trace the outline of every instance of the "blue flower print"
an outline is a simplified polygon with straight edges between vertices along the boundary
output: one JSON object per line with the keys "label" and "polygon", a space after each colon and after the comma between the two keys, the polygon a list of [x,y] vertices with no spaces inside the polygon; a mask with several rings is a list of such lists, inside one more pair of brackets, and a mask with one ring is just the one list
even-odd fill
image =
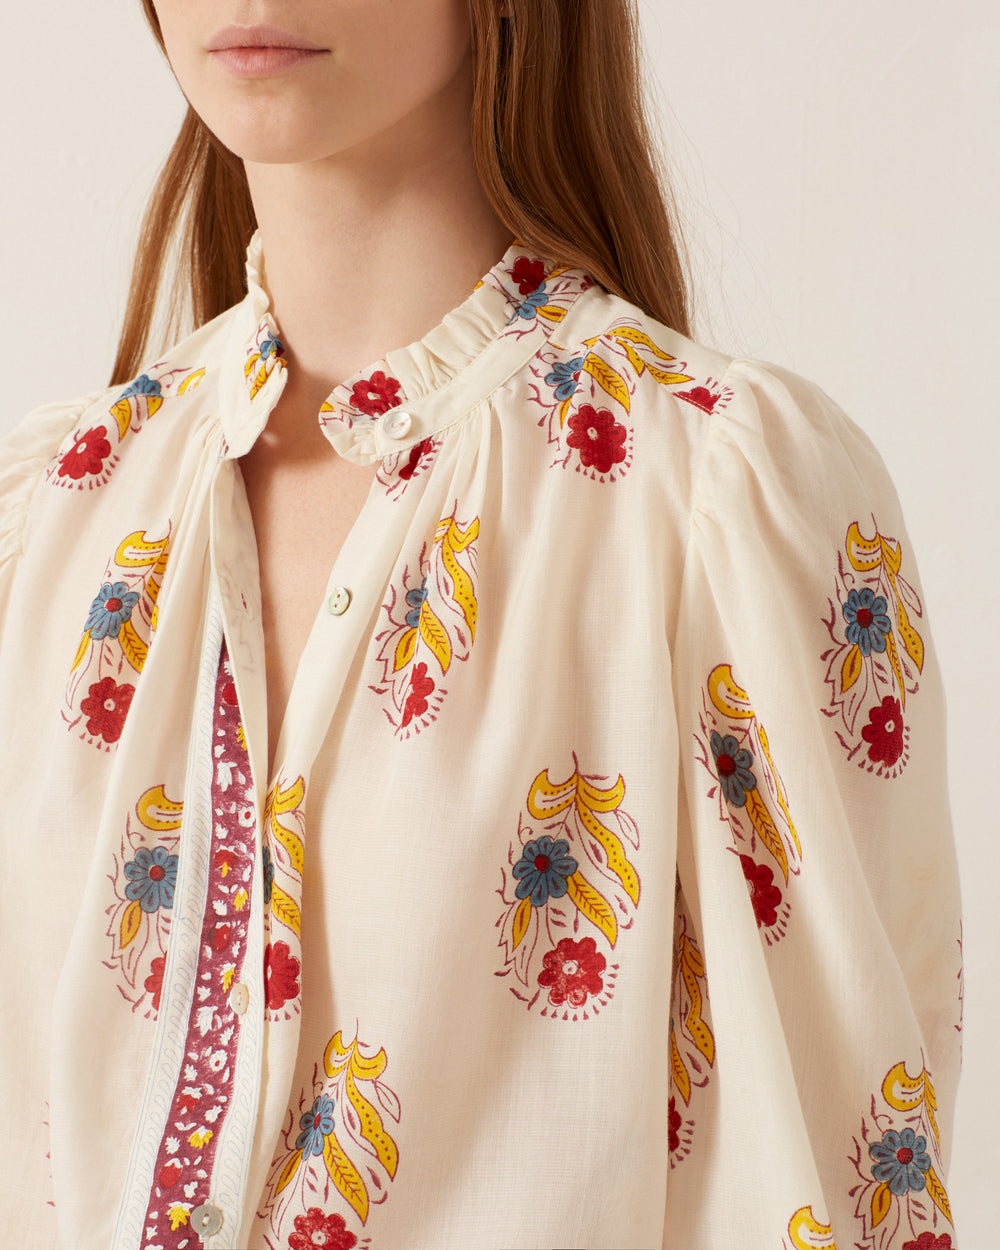
{"label": "blue flower print", "polygon": [[569,398],[577,391],[579,375],[584,363],[584,357],[576,357],[568,361],[558,361],[554,363],[552,371],[547,374],[544,379],[547,384],[555,388],[555,398],[561,401]]}
{"label": "blue flower print", "polygon": [[847,623],[846,636],[849,643],[857,645],[862,655],[868,657],[872,651],[881,652],[886,651],[886,635],[891,631],[891,624],[887,612],[887,603],[884,597],[875,595],[870,588],[866,587],[859,591],[852,589],[842,607],[842,613]]}
{"label": "blue flower print", "polygon": [[529,319],[536,316],[538,308],[543,307],[548,301],[548,296],[545,289],[545,283],[541,282],[534,291],[527,295],[517,309],[514,315],[525,319]]}
{"label": "blue flower print", "polygon": [[143,912],[152,913],[162,908],[169,910],[173,905],[177,874],[178,856],[170,853],[163,845],[151,849],[143,847],[137,851],[134,859],[123,864],[128,883],[125,888],[125,896],[132,901],[138,901]]}
{"label": "blue flower print", "polygon": [[127,388],[119,398],[124,399],[137,395],[158,397],[162,395],[162,390],[160,382],[150,378],[145,374],[140,374]]}
{"label": "blue flower print", "polygon": [[926,1151],[926,1139],[922,1136],[916,1136],[912,1128],[906,1128],[899,1132],[888,1129],[880,1142],[869,1143],[869,1153],[874,1162],[872,1169],[872,1178],[881,1183],[887,1183],[890,1192],[898,1196],[912,1190],[923,1190],[926,1184],[926,1174],[931,1166],[930,1156]]}
{"label": "blue flower print", "polygon": [[421,608],[427,597],[427,580],[425,576],[419,588],[412,589],[406,593],[406,601],[411,610],[405,615],[405,622],[408,627],[414,628],[418,626]]}
{"label": "blue flower print", "polygon": [[265,905],[270,905],[275,873],[275,869],[270,847],[265,844],[262,849],[263,875],[263,892]]}
{"label": "blue flower print", "polygon": [[296,1140],[296,1148],[302,1151],[303,1158],[307,1159],[311,1156],[321,1156],[324,1150],[325,1140],[334,1130],[334,1101],[324,1093],[315,1099],[310,1111],[304,1114],[300,1120],[301,1131]]}
{"label": "blue flower print", "polygon": [[272,355],[279,357],[284,356],[284,349],[282,343],[276,337],[268,335],[259,345],[259,353],[261,358],[265,360]]}
{"label": "blue flower print", "polygon": [[711,735],[711,747],[718,777],[723,789],[727,802],[734,806],[745,806],[747,792],[757,787],[757,781],[751,769],[753,762],[753,754],[748,750],[740,748],[736,738],[730,735],[723,736],[714,731]]}
{"label": "blue flower print", "polygon": [[513,867],[512,874],[518,882],[514,893],[518,899],[529,898],[533,907],[542,907],[550,897],[559,898],[566,894],[568,888],[567,879],[577,871],[578,861],[568,854],[569,846],[566,840],[554,841],[551,837],[542,836],[525,844],[521,857]]}
{"label": "blue flower print", "polygon": [[123,625],[130,617],[139,599],[139,593],[129,590],[126,584],[121,582],[103,584],[97,596],[92,602],[84,629],[90,631],[92,639],[99,640],[109,636],[117,637]]}

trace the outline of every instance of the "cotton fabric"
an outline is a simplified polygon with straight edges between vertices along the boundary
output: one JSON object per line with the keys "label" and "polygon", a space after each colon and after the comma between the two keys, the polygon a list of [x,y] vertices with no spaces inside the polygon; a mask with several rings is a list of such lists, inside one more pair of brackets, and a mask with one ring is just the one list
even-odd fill
{"label": "cotton fabric", "polygon": [[262,431],[289,375],[257,236],[248,250],[248,296],[122,386],[35,411],[0,446],[0,706],[3,710],[2,1176],[18,1244],[96,1250],[175,1246],[483,1250],[858,1246],[870,1250],[948,1250],[956,1244],[946,1186],[961,1031],[960,907],[946,793],[944,699],[913,556],[890,479],[871,442],[818,386],[770,362],[729,358],[677,334],[575,270],[514,243],[465,301],[426,335],[338,385],[318,415],[333,453],[378,469],[369,497],[334,566],[295,679],[270,778],[259,572],[239,460]]}

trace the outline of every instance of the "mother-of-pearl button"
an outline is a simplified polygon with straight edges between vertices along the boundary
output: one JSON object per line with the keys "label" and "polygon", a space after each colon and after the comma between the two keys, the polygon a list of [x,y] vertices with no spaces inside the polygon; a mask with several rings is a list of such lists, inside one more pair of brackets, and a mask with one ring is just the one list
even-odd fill
{"label": "mother-of-pearl button", "polygon": [[249,989],[247,985],[243,983],[237,983],[232,987],[229,997],[229,1006],[235,1013],[241,1015],[245,1014],[249,1006]]}
{"label": "mother-of-pearl button", "polygon": [[191,1228],[203,1238],[211,1237],[219,1231],[223,1223],[223,1212],[213,1204],[206,1203],[198,1206],[191,1212],[190,1221]]}
{"label": "mother-of-pearl button", "polygon": [[396,411],[387,416],[383,424],[383,428],[386,435],[391,438],[398,439],[405,437],[411,428],[412,420],[410,414],[404,411]]}
{"label": "mother-of-pearl button", "polygon": [[339,586],[334,588],[329,596],[327,603],[328,611],[333,615],[342,615],[347,609],[351,600],[351,596],[350,591],[345,587]]}

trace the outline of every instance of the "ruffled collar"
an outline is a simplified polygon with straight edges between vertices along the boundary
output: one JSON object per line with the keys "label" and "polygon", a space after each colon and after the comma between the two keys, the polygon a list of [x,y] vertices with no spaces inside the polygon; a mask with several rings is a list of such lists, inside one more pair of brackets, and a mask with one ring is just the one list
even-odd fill
{"label": "ruffled collar", "polygon": [[[349,459],[365,465],[412,447],[460,419],[534,355],[563,321],[579,295],[594,285],[594,279],[580,269],[568,267],[538,255],[515,239],[502,257],[477,284],[470,295],[422,338],[389,353],[334,388],[317,416],[333,448]],[[246,266],[248,293],[240,308],[231,349],[241,370],[237,399],[222,413],[227,457],[243,456],[259,435],[285,384],[288,366],[267,293],[260,230],[249,243]]]}

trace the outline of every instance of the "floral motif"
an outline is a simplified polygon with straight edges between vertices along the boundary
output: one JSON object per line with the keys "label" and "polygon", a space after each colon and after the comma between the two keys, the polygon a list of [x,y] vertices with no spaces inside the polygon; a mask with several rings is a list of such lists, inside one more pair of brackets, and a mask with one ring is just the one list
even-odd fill
{"label": "floral motif", "polygon": [[679,1134],[683,1121],[681,1115],[676,1109],[676,1097],[672,1095],[669,1100],[668,1109],[668,1154],[672,1155],[678,1151],[680,1146],[680,1138]]}
{"label": "floral motif", "polygon": [[342,1217],[337,1213],[325,1215],[320,1208],[313,1207],[304,1215],[296,1216],[294,1220],[295,1231],[289,1237],[289,1250],[320,1250],[350,1250],[357,1245],[357,1237],[348,1231]]}
{"label": "floral motif", "polygon": [[671,1168],[676,1167],[690,1155],[695,1141],[696,1112],[710,1081],[715,1061],[715,1040],[711,1025],[705,963],[683,891],[678,880],[676,889],[673,966],[674,976],[671,996],[670,1047],[671,1086],[690,1114],[685,1120],[673,1095],[671,1101],[669,1159]]}
{"label": "floral motif", "polygon": [[369,416],[381,415],[401,403],[401,384],[397,379],[380,370],[374,370],[368,378],[357,381],[353,387],[350,399],[351,405]]}
{"label": "floral motif", "polygon": [[107,437],[107,428],[104,424],[90,428],[82,433],[74,433],[72,446],[59,458],[57,471],[59,475],[78,481],[88,475],[99,475],[104,467],[104,463],[111,453],[111,445]]}
{"label": "floral motif", "polygon": [[912,1128],[904,1128],[900,1133],[892,1129],[885,1131],[881,1142],[870,1142],[868,1149],[873,1162],[872,1175],[875,1180],[887,1183],[891,1193],[901,1195],[910,1190],[923,1190],[926,1184],[926,1174],[931,1166],[930,1157],[926,1150],[926,1137],[916,1136]]}
{"label": "floral motif", "polygon": [[757,783],[751,768],[753,756],[749,750],[741,749],[736,738],[731,735],[723,736],[713,730],[710,740],[711,749],[715,760],[717,774],[727,802],[735,806],[744,806],[747,801],[747,792],[756,789]]}
{"label": "floral motif", "polygon": [[296,1140],[296,1149],[301,1151],[304,1158],[314,1155],[321,1156],[324,1151],[326,1140],[334,1130],[334,1101],[326,1095],[320,1095],[314,1101],[311,1109],[300,1118],[301,1131]]}
{"label": "floral motif", "polygon": [[924,643],[912,620],[924,614],[919,596],[901,574],[903,555],[899,541],[882,535],[875,524],[874,537],[866,539],[856,521],[848,529],[843,553],[838,555],[837,589],[828,602],[829,614],[825,621],[832,645],[821,656],[826,665],[825,680],[831,691],[829,705],[821,710],[834,722],[836,736],[851,760],[858,756],[858,765],[884,778],[898,777],[908,760],[908,729],[904,721],[907,698],[917,693],[925,655]]}
{"label": "floral motif", "polygon": [[264,973],[267,1007],[274,1012],[280,1010],[288,1000],[298,998],[300,991],[299,980],[300,960],[291,955],[288,944],[282,940],[274,943],[269,943],[265,950]]}
{"label": "floral motif", "polygon": [[447,693],[443,680],[456,662],[468,659],[475,639],[479,605],[476,597],[478,518],[460,525],[454,512],[439,522],[432,543],[423,545],[417,569],[405,564],[401,580],[391,582],[389,602],[382,604],[389,624],[375,638],[379,648],[376,659],[381,671],[381,683],[369,686],[376,695],[389,696],[384,712],[398,737],[407,738],[433,722]]}
{"label": "floral motif", "polygon": [[106,418],[101,424],[94,424],[92,409],[87,411],[82,426],[71,431],[69,446],[58,453],[46,472],[46,481],[55,486],[71,489],[94,489],[106,483],[119,459],[118,452],[128,436],[137,431],[161,408],[171,391],[179,394],[195,389],[204,375],[204,369],[168,368],[162,362],[136,378],[118,394],[106,412]]}
{"label": "floral motif", "polygon": [[97,596],[93,601],[84,627],[95,640],[109,637],[117,637],[122,627],[131,617],[132,612],[139,600],[139,593],[130,590],[124,582],[102,584]]}
{"label": "floral motif", "polygon": [[167,847],[157,846],[151,849],[142,846],[137,850],[134,859],[124,864],[124,872],[129,881],[124,893],[128,899],[137,901],[144,912],[151,913],[161,908],[172,909],[176,884],[178,856],[170,853]]}
{"label": "floral motif", "polygon": [[749,856],[744,854],[739,858],[749,888],[758,928],[771,927],[777,922],[777,909],[782,901],[781,891],[773,882],[773,871],[768,865],[759,865]]}
{"label": "floral motif", "polygon": [[891,624],[887,611],[887,603],[882,595],[877,596],[869,586],[859,590],[851,589],[845,602],[841,605],[843,617],[847,623],[846,632],[847,641],[858,646],[862,656],[868,657],[872,652],[884,652],[886,648],[886,636],[891,632]]}
{"label": "floral motif", "polygon": [[937,1099],[928,1071],[922,1065],[917,1077],[911,1077],[902,1061],[888,1071],[881,1085],[881,1107],[874,1097],[871,1102],[871,1124],[863,1118],[860,1136],[854,1139],[854,1151],[850,1158],[860,1182],[851,1189],[860,1226],[856,1244],[860,1250],[895,1250],[907,1229],[915,1236],[922,1227],[921,1239],[909,1243],[924,1250],[925,1245],[937,1250],[940,1236],[947,1238],[940,1250],[950,1250],[951,1233],[938,1233],[941,1219],[952,1225],[949,1199],[941,1179],[940,1143],[936,1119]]}
{"label": "floral motif", "polygon": [[275,372],[279,373],[286,368],[286,355],[284,347],[277,335],[272,320],[266,313],[259,323],[254,337],[247,346],[244,372],[250,399],[254,400],[266,382]]}
{"label": "floral motif", "polygon": [[900,701],[890,695],[886,695],[879,706],[872,707],[869,711],[869,722],[862,730],[862,739],[869,744],[868,759],[891,768],[898,761],[903,752],[904,744],[904,726]]}
{"label": "floral motif", "polygon": [[905,1242],[900,1250],[953,1250],[952,1236],[946,1232],[936,1237],[932,1231],[926,1231],[914,1240]]}
{"label": "floral motif", "polygon": [[[748,695],[736,682],[730,664],[717,664],[710,672],[703,692],[699,734],[694,735],[698,760],[713,780],[707,796],[717,802],[720,821],[730,829],[733,853],[739,858],[760,934],[766,945],[772,946],[784,937],[791,912],[787,888],[793,876],[799,874],[802,852],[783,785],[771,757],[767,735],[756,715]],[[759,861],[764,851],[781,871],[781,882],[775,881],[773,869]]]}
{"label": "floral motif", "polygon": [[595,409],[592,405],[584,404],[575,415],[569,417],[569,425],[572,431],[566,440],[567,446],[577,449],[583,467],[596,469],[601,474],[608,473],[614,465],[622,462],[626,455],[625,445],[628,433],[626,427],[616,422],[611,411],[607,409]]}
{"label": "floral motif", "polygon": [[519,882],[514,892],[517,899],[529,899],[533,907],[544,906],[549,897],[560,898],[567,893],[569,879],[578,868],[578,862],[569,853],[569,843],[562,839],[555,841],[546,835],[525,844],[520,860],[512,867],[512,876]]}
{"label": "floral motif", "polygon": [[[508,850],[509,877],[505,870],[499,894],[505,909],[496,922],[504,962],[495,975],[512,978],[510,990],[530,1011],[546,988],[548,993],[540,1013],[576,1020],[589,1018],[609,1003],[620,965],[608,963],[622,933],[633,925],[640,894],[640,880],[630,857],[640,844],[635,822],[621,807],[626,791],[622,776],[607,788],[597,783],[607,780],[583,774],[574,755],[574,770],[565,781],[553,783],[547,769],[538,774],[530,788],[527,801],[528,817],[544,825],[541,833],[521,816],[517,839]],[[570,927],[572,936],[562,935]]]}
{"label": "floral motif", "polygon": [[576,356],[566,360],[556,360],[549,373],[545,375],[544,380],[547,385],[553,387],[555,399],[561,401],[570,399],[577,389],[581,371],[585,361],[584,357]]}
{"label": "floral motif", "polygon": [[319,1238],[324,1232],[318,1213],[340,1197],[364,1225],[373,1207],[388,1198],[387,1184],[395,1178],[400,1157],[390,1124],[400,1120],[400,1101],[383,1079],[389,1062],[384,1048],[374,1051],[357,1040],[346,1044],[339,1030],[329,1041],[321,1065],[315,1067],[312,1090],[302,1090],[297,1114],[290,1109],[280,1148],[268,1174],[264,1204],[257,1216],[266,1222],[268,1246],[283,1245],[290,1221],[303,1237],[308,1232],[314,1239],[301,1245],[324,1244]]}
{"label": "floral motif", "polygon": [[608,964],[604,955],[597,951],[595,940],[589,935],[576,942],[569,938],[562,938],[555,948],[546,953],[543,959],[543,969],[538,975],[538,984],[548,988],[548,1002],[557,1008],[567,1002],[574,1007],[582,1007],[588,998],[600,995],[604,988],[602,976]]}
{"label": "floral motif", "polygon": [[411,482],[425,471],[432,463],[441,445],[441,440],[437,438],[427,437],[407,449],[397,453],[391,453],[377,463],[376,478],[385,489],[386,497],[392,499],[398,499],[406,490]]}
{"label": "floral motif", "polygon": [[264,815],[265,840],[261,852],[261,867],[266,929],[265,965],[266,1003],[270,1020],[287,1019],[301,1010],[301,927],[302,875],[305,847],[305,784],[302,776],[290,781],[280,771],[266,800]]}
{"label": "floral motif", "polygon": [[86,731],[95,737],[101,737],[105,743],[116,743],[120,738],[128,711],[135,693],[135,687],[127,682],[119,686],[112,677],[107,677],[89,687],[88,696],[81,700],[81,713],[87,718]]}
{"label": "floral motif", "polygon": [[158,1011],[176,884],[179,838],[183,804],[167,797],[161,784],[145,790],[128,816],[119,854],[114,859],[114,871],[109,875],[114,897],[106,912],[108,919],[107,935],[111,940],[111,955],[104,965],[116,972],[119,991],[135,1010],[142,1008],[148,1017]]}
{"label": "floral motif", "polygon": [[[510,273],[520,292],[523,296],[537,295],[545,280],[545,266],[542,259],[523,256],[516,259]],[[521,313],[519,307],[518,312],[520,316],[530,316],[530,313]]]}
{"label": "floral motif", "polygon": [[70,670],[62,716],[70,730],[82,726],[82,738],[108,751],[119,742],[136,688],[135,680],[144,666],[156,624],[157,601],[167,563],[170,538],[169,530],[163,538],[153,539],[141,530],[128,535],[119,545],[85,619],[83,634]]}

